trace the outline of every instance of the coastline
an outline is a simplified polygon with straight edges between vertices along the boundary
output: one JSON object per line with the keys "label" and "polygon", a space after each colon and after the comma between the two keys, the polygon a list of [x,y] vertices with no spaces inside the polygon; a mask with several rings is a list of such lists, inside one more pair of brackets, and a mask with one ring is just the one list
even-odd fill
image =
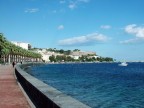
{"label": "coastline", "polygon": [[[144,94],[142,93],[144,92],[139,89],[135,89],[138,87],[136,86],[141,87],[142,90],[143,88],[143,77],[144,73],[143,72],[144,68],[143,67],[144,63],[131,63],[126,67],[122,67],[118,66],[118,63],[93,63],[89,64],[84,63],[86,64],[55,64],[49,65],[51,64],[40,66],[40,69],[37,65],[32,69],[30,74],[41,80],[46,83],[71,96],[78,99],[83,102],[92,107],[105,106],[123,106],[123,105],[128,107],[132,106],[136,107],[139,105],[139,106],[143,106],[143,98],[138,94]],[[133,100],[133,97],[136,97],[137,100],[142,99],[142,102],[138,101],[140,104],[136,104],[137,101]],[[129,99],[128,104],[123,100],[127,97],[129,97]],[[98,105],[96,104],[97,100],[100,100]],[[135,94],[133,94],[133,90],[135,90]],[[118,104],[113,104],[113,102],[117,103]],[[142,87],[141,85],[142,82]],[[121,101],[120,103],[118,102]]]}
{"label": "coastline", "polygon": [[[60,108],[58,107],[63,108],[90,108],[90,107],[71,97],[65,94],[64,94],[56,89],[48,85],[34,77],[25,72],[26,71],[21,70],[21,69],[17,64],[16,69],[16,75],[18,80],[26,92],[30,97],[34,103],[36,105],[34,106],[42,107],[47,106],[52,107],[53,105],[53,108]],[[41,101],[41,103],[38,102]]]}

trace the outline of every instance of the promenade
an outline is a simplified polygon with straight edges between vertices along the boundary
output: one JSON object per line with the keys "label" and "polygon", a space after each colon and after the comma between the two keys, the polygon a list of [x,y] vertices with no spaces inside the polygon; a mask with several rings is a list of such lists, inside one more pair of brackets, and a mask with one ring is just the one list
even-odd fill
{"label": "promenade", "polygon": [[14,67],[13,69],[12,65],[0,65],[0,108],[30,108],[30,106],[27,101],[24,95],[18,85],[14,76]]}

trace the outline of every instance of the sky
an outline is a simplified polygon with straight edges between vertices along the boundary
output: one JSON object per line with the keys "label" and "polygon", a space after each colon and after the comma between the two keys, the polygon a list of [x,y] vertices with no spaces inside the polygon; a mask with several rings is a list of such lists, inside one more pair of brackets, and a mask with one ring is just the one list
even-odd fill
{"label": "sky", "polygon": [[10,41],[14,41],[30,43],[32,47],[45,48],[55,48],[60,49],[69,50],[79,49],[83,51],[94,51],[98,55],[104,57],[111,57],[117,60],[138,61],[144,61],[144,0],[0,0],[0,33],[3,33],[6,38]]}

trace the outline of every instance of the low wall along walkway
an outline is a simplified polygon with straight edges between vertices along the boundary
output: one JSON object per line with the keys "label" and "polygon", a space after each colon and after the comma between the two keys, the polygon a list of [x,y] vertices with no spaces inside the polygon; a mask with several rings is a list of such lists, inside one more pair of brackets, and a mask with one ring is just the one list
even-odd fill
{"label": "low wall along walkway", "polygon": [[17,78],[21,85],[32,101],[37,108],[90,108],[90,107],[69,96],[66,95],[54,88],[46,84],[41,81],[30,75],[24,71],[17,65],[15,69],[15,73]]}

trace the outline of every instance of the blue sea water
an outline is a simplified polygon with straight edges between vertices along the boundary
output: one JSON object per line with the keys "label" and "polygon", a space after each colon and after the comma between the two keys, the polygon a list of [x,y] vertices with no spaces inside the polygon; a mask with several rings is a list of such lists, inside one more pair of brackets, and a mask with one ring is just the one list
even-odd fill
{"label": "blue sea water", "polygon": [[80,63],[78,64],[52,64],[36,66],[32,67],[30,72],[29,73],[35,77],[52,86],[56,88],[66,94],[71,96],[93,108],[144,108],[144,63],[129,63],[127,67],[118,66],[118,63]]}

